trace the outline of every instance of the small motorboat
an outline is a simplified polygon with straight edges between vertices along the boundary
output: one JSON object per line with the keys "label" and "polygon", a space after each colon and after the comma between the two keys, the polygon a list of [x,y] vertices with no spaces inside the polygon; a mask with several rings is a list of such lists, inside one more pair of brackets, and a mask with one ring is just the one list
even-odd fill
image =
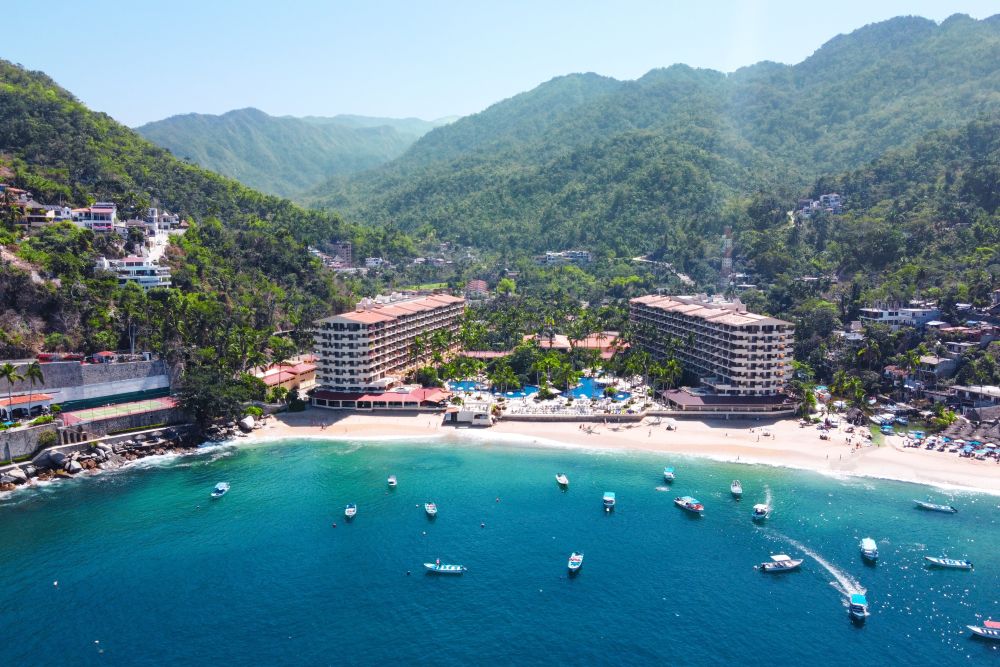
{"label": "small motorboat", "polygon": [[869,614],[868,603],[865,595],[860,593],[855,593],[850,595],[849,606],[849,614],[854,621],[863,622]]}
{"label": "small motorboat", "polygon": [[393,488],[397,487],[398,481],[397,482],[397,477],[394,475],[389,475],[387,481],[388,486],[392,488]]}
{"label": "small motorboat", "polygon": [[985,620],[981,626],[967,625],[968,629],[976,636],[986,639],[997,641],[1000,641],[1000,622],[989,620]]}
{"label": "small motorboat", "polygon": [[574,573],[578,572],[581,568],[583,563],[584,553],[573,552],[569,558],[568,563],[568,570],[570,573]]}
{"label": "small motorboat", "polygon": [[971,570],[973,569],[973,563],[970,561],[962,559],[955,559],[944,557],[937,557],[925,556],[925,560],[937,567],[952,569]]}
{"label": "small motorboat", "polygon": [[700,515],[704,510],[704,506],[696,499],[690,496],[676,497],[674,500],[675,505],[689,512]]}
{"label": "small motorboat", "polygon": [[866,560],[873,563],[878,560],[878,552],[877,545],[874,539],[867,537],[862,539],[859,545],[862,557]]}
{"label": "small motorboat", "polygon": [[675,471],[674,467],[665,467],[663,471],[663,477],[666,482],[671,482],[675,481],[676,477]]}
{"label": "small motorboat", "polygon": [[613,510],[616,504],[616,497],[614,492],[609,491],[604,493],[603,498],[603,505],[606,512]]}
{"label": "small motorboat", "polygon": [[914,500],[918,508],[926,510],[948,513],[957,513],[958,509],[949,505],[937,504],[918,500]]}
{"label": "small motorboat", "polygon": [[219,498],[226,494],[230,489],[229,483],[225,482],[217,483],[210,494],[211,498]]}
{"label": "small motorboat", "polygon": [[350,503],[345,506],[344,514],[346,519],[349,520],[353,519],[357,513],[357,507],[355,503]]}
{"label": "small motorboat", "polygon": [[771,509],[767,504],[759,503],[760,504],[755,504],[752,510],[752,519],[755,521],[763,521],[770,517]]}
{"label": "small motorboat", "polygon": [[564,473],[560,473],[555,476],[558,485],[562,487],[566,487],[570,484],[568,478]]}
{"label": "small motorboat", "polygon": [[423,565],[428,572],[438,574],[462,574],[467,571],[467,567],[456,564],[442,564],[439,559],[432,563],[424,563]]}
{"label": "small motorboat", "polygon": [[742,497],[743,491],[742,483],[738,480],[733,480],[730,487],[731,493],[734,497],[738,499]]}
{"label": "small motorboat", "polygon": [[804,559],[793,559],[789,556],[785,554],[776,554],[771,556],[771,560],[761,563],[759,567],[762,572],[771,573],[778,573],[791,571],[800,567]]}
{"label": "small motorboat", "polygon": [[436,504],[432,502],[428,502],[430,503],[425,503],[424,507],[426,514],[430,517],[435,517],[438,511]]}

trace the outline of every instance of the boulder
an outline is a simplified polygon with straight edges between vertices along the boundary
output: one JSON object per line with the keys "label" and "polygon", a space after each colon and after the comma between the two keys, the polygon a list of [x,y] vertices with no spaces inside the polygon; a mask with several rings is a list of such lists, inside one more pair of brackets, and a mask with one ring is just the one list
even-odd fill
{"label": "boulder", "polygon": [[81,472],[83,470],[83,466],[76,460],[72,460],[67,463],[65,468],[67,473],[74,474]]}
{"label": "boulder", "polygon": [[23,470],[19,468],[14,468],[7,471],[6,476],[13,478],[14,482],[18,484],[26,483],[28,479],[27,473]]}
{"label": "boulder", "polygon": [[67,457],[62,451],[53,450],[48,453],[46,461],[51,468],[61,468],[67,459]]}
{"label": "boulder", "polygon": [[4,473],[4,474],[0,475],[0,485],[14,485],[14,478],[8,474]]}
{"label": "boulder", "polygon": [[247,416],[238,421],[239,428],[244,432],[249,432],[253,430],[255,422],[253,416],[247,414]]}
{"label": "boulder", "polygon": [[28,477],[35,477],[38,473],[38,468],[32,464],[28,464],[23,467],[24,471]]}
{"label": "boulder", "polygon": [[96,445],[96,449],[105,454],[109,454],[113,451],[111,446],[107,444],[103,443],[99,443]]}

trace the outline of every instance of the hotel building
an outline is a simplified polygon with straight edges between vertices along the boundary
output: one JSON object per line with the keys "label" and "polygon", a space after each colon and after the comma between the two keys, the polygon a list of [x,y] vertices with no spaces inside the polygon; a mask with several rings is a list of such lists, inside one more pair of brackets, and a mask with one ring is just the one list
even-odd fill
{"label": "hotel building", "polygon": [[674,354],[685,369],[698,375],[702,384],[719,396],[757,398],[779,396],[792,375],[792,346],[794,325],[787,321],[748,312],[740,300],[726,301],[704,295],[690,296],[670,296],[648,295],[630,300],[630,320],[638,329],[638,343],[656,359],[666,356],[672,342]]}
{"label": "hotel building", "polygon": [[465,299],[444,294],[413,298],[396,295],[363,300],[354,310],[317,321],[315,337],[318,383],[326,389],[336,392],[365,392],[385,389],[400,381],[406,373],[427,363],[431,357],[430,346],[426,344],[419,357],[414,357],[414,341],[420,335],[427,343],[439,331],[449,331],[456,347],[459,319],[464,310]]}

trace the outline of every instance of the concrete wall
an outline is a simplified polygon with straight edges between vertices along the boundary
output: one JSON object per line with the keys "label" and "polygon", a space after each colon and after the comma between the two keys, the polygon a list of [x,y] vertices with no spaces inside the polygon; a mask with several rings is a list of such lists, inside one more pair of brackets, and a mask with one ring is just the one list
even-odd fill
{"label": "concrete wall", "polygon": [[[136,414],[121,416],[103,420],[83,423],[78,425],[92,437],[102,436],[110,433],[150,426],[165,424],[178,424],[187,422],[188,420],[184,412],[178,408],[173,408]],[[77,426],[70,427],[75,430]]]}
{"label": "concrete wall", "polygon": [[41,365],[45,380],[43,384],[32,387],[26,380],[14,384],[13,392],[18,393],[31,391],[52,394],[54,403],[60,403],[170,387],[170,381],[166,364],[161,360],[151,361],[103,364],[81,364],[77,362],[54,362]]}
{"label": "concrete wall", "polygon": [[57,433],[57,424],[50,423],[39,426],[22,429],[4,431],[0,432],[0,460],[6,462],[10,457],[17,458],[33,454],[38,447],[38,439],[41,434],[47,432]]}

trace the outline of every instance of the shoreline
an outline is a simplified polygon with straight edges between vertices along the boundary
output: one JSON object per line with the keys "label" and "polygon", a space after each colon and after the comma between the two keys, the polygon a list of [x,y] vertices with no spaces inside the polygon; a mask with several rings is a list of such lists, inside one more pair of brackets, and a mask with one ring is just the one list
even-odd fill
{"label": "shoreline", "polygon": [[831,440],[821,440],[816,427],[800,427],[798,421],[789,419],[765,422],[677,420],[677,430],[668,431],[664,425],[654,426],[648,423],[603,425],[590,422],[547,422],[501,421],[489,428],[443,426],[440,413],[373,414],[309,409],[303,412],[274,414],[261,428],[233,443],[264,443],[292,439],[354,440],[440,440],[458,444],[471,442],[596,451],[636,452],[699,458],[724,463],[773,466],[808,471],[836,478],[870,478],[932,486],[945,491],[967,491],[1000,496],[1000,466],[991,461],[962,460],[953,454],[902,447],[901,436],[886,437],[886,444],[855,447],[859,439],[839,428],[829,431]]}

